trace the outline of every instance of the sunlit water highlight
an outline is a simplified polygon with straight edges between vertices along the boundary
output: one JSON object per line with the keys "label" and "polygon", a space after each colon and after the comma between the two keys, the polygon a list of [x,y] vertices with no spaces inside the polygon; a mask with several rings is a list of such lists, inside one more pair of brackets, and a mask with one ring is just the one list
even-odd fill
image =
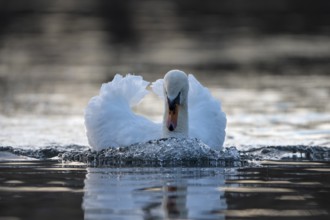
{"label": "sunlit water highlight", "polygon": [[[228,123],[226,131],[227,132],[224,149],[232,147],[251,160],[296,158],[318,160],[329,160],[330,132],[330,122],[329,105],[327,101],[329,97],[329,87],[326,82],[330,78],[326,76],[319,76],[315,78],[311,76],[280,76],[246,77],[243,84],[238,84],[243,80],[236,75],[224,76],[210,75],[201,82],[208,87],[213,95],[222,101],[222,106],[227,115]],[[84,127],[83,110],[90,96],[85,96],[78,97],[74,94],[68,93],[67,99],[60,99],[56,96],[49,96],[47,101],[38,100],[39,109],[34,109],[31,115],[27,110],[32,94],[15,94],[11,97],[16,104],[22,106],[21,111],[13,115],[0,115],[1,130],[0,135],[1,152],[0,157],[5,160],[13,152],[17,155],[38,158],[50,158],[50,156],[37,156],[41,149],[52,149],[58,153],[81,152],[89,149]],[[141,114],[147,115],[150,119],[160,121],[162,117],[163,105],[162,100],[151,94],[134,110]],[[99,83],[92,86],[84,86],[85,92],[91,94],[98,90]],[[148,144],[140,143],[141,153],[148,153]],[[63,108],[67,109],[70,114],[64,115],[59,115]],[[218,81],[225,85],[221,87],[214,84]],[[67,104],[69,100],[74,100],[75,105]],[[60,89],[64,85],[54,84]],[[17,150],[6,150],[8,146]]]}

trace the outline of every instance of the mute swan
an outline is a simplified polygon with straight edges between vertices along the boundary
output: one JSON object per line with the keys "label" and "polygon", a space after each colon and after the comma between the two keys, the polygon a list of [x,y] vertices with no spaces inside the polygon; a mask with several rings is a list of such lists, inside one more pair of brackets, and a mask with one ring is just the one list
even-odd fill
{"label": "mute swan", "polygon": [[146,88],[150,83],[143,80],[142,76],[128,75],[124,77],[118,74],[114,78],[111,82],[102,85],[98,96],[93,97],[89,102],[85,110],[85,122],[86,132],[90,146],[95,150],[99,150],[110,147],[128,146],[135,143],[144,142],[151,140],[169,137],[188,138],[197,138],[209,146],[214,149],[221,149],[225,138],[226,118],[225,114],[221,109],[221,103],[212,97],[208,89],[204,87],[190,74],[187,76],[184,72],[177,70],[171,70],[165,75],[164,79],[159,79],[151,85],[153,92],[164,100],[164,110],[163,123],[155,123],[142,116],[132,112],[131,108],[139,103],[148,92]]}

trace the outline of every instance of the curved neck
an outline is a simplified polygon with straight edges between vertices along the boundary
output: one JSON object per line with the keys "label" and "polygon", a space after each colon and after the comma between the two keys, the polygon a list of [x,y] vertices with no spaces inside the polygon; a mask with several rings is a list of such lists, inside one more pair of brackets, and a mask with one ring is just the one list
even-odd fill
{"label": "curved neck", "polygon": [[180,106],[178,114],[178,117],[177,126],[175,130],[171,131],[167,128],[166,123],[169,114],[168,113],[169,109],[167,100],[166,102],[165,100],[165,109],[163,117],[163,136],[164,138],[173,137],[180,137],[178,138],[188,137],[189,132],[188,115],[188,103],[186,102],[181,105]]}

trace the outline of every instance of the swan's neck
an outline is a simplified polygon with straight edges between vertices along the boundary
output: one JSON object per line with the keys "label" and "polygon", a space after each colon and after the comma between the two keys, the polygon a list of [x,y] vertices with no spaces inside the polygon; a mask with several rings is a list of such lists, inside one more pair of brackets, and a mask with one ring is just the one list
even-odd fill
{"label": "swan's neck", "polygon": [[171,131],[167,128],[166,123],[169,114],[168,113],[169,110],[167,101],[165,101],[165,110],[163,118],[163,137],[165,138],[172,137],[176,137],[181,138],[188,137],[189,130],[188,121],[188,104],[187,102],[182,104],[179,109],[178,116],[177,126],[175,130],[173,131]]}

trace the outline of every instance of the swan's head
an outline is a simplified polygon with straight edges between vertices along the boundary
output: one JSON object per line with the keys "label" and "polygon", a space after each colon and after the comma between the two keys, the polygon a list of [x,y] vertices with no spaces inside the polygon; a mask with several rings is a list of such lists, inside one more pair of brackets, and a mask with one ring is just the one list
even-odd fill
{"label": "swan's head", "polygon": [[187,109],[189,84],[187,75],[183,72],[178,70],[171,70],[165,75],[164,80],[165,107],[166,128],[170,131],[175,131],[178,126],[178,130],[183,130],[186,134],[188,120],[187,119]]}

